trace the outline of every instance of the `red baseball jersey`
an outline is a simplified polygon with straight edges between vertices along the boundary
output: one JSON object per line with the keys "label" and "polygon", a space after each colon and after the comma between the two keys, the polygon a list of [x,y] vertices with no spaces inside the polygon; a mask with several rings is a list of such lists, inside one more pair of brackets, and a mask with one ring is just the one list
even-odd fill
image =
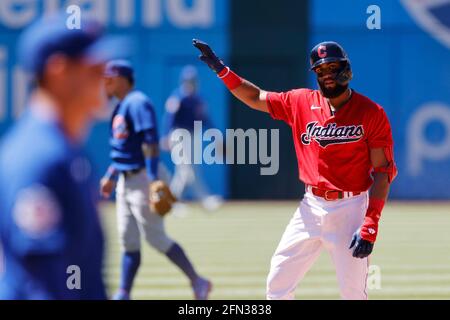
{"label": "red baseball jersey", "polygon": [[299,89],[281,93],[269,92],[267,100],[270,113],[274,119],[285,121],[292,129],[299,170],[299,177],[304,183],[324,189],[360,192],[368,190],[373,182],[371,175],[372,168],[369,149],[373,148],[392,147],[393,143],[391,128],[383,108],[368,98],[354,91],[350,100],[333,115],[327,99],[317,90],[303,89]]}

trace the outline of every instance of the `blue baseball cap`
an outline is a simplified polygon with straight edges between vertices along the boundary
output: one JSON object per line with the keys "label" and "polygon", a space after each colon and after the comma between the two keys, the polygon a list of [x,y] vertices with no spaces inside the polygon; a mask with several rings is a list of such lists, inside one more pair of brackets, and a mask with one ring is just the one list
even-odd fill
{"label": "blue baseball cap", "polygon": [[115,77],[119,76],[124,77],[131,81],[134,81],[134,70],[131,63],[129,61],[125,60],[112,60],[107,63],[105,69],[104,76],[107,77]]}
{"label": "blue baseball cap", "polygon": [[61,54],[74,59],[82,58],[93,65],[107,62],[109,60],[119,58],[127,54],[123,49],[129,47],[123,43],[126,40],[116,37],[108,37],[104,36],[104,30],[102,25],[95,20],[87,19],[81,19],[80,28],[70,29],[67,24],[68,15],[64,13],[60,13],[42,18],[25,30],[20,38],[18,48],[18,57],[22,66],[26,71],[35,76],[41,76],[49,59],[53,54]]}

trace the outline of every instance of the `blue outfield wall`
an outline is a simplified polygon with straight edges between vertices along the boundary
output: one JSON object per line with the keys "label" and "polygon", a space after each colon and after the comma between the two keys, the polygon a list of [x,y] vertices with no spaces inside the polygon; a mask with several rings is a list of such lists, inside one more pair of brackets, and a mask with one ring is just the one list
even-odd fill
{"label": "blue outfield wall", "polygon": [[[82,15],[93,15],[106,24],[109,33],[128,37],[133,45],[131,59],[136,68],[137,87],[150,96],[155,105],[160,127],[166,99],[178,84],[178,73],[185,64],[193,64],[199,67],[200,91],[208,106],[209,114],[215,127],[224,131],[228,120],[228,109],[225,90],[220,81],[215,81],[214,76],[197,58],[198,52],[191,44],[192,38],[197,37],[213,43],[216,52],[225,58],[229,56],[229,22],[229,4],[227,0],[94,0],[73,1],[52,0],[0,0],[0,137],[24,109],[26,94],[26,80],[17,64],[15,48],[20,32],[44,13],[64,8],[73,3],[81,5]],[[101,175],[109,164],[108,125],[107,117],[110,110],[105,110],[106,117],[92,128],[87,147],[95,166],[97,175]],[[204,177],[212,192],[227,196],[227,168],[223,165],[203,165]],[[170,154],[164,154],[163,159],[167,166],[172,169]]]}
{"label": "blue outfield wall", "polygon": [[[450,1],[380,0],[375,2],[366,0],[310,0],[310,47],[322,40],[336,40],[344,45],[350,56],[354,72],[352,87],[385,107],[392,124],[395,142],[395,154],[400,173],[392,188],[391,197],[399,199],[450,199],[450,54]],[[0,0],[0,137],[21,112],[25,104],[26,80],[17,65],[15,47],[20,31],[44,13],[75,3],[82,4],[83,13],[92,13],[106,24],[110,33],[124,35],[134,40],[134,52],[131,59],[137,67],[137,86],[151,96],[161,121],[165,100],[178,83],[178,71],[188,62],[199,66],[201,92],[209,106],[209,112],[215,126],[224,130],[229,122],[227,93],[220,81],[216,81],[210,71],[196,60],[198,54],[191,44],[192,37],[202,38],[214,44],[215,51],[227,61],[229,56],[229,0],[82,0],[76,1],[54,0]],[[93,158],[97,174],[102,174],[108,164],[108,123],[105,119],[93,127],[88,143],[88,149]],[[205,180],[214,192],[228,196],[227,168],[223,165],[204,166]],[[366,9],[375,3],[381,10],[381,30],[369,30],[365,24],[369,16]],[[170,167],[170,158],[167,154],[162,158]],[[310,86],[316,87],[314,77],[310,75]],[[307,52],[300,59],[308,60]]]}
{"label": "blue outfield wall", "polygon": [[[390,118],[395,142],[395,155],[399,169],[399,174],[391,190],[391,198],[404,199],[450,199],[450,1],[381,0],[377,1],[359,0],[342,0],[338,1],[312,0],[310,4],[310,46],[325,40],[339,41],[347,51],[351,59],[354,76],[351,86],[356,90],[382,105]],[[367,8],[374,3],[380,8],[381,29],[368,30],[366,22],[373,12],[367,13]],[[316,81],[311,74],[310,85],[316,87]]]}

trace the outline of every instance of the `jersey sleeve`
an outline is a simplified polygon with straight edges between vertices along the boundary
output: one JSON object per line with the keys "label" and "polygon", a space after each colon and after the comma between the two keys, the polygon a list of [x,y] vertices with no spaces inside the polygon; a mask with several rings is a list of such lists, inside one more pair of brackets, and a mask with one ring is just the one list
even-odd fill
{"label": "jersey sleeve", "polygon": [[377,113],[370,117],[368,137],[368,145],[370,149],[376,148],[391,147],[393,144],[392,132],[390,124],[387,116],[385,112],[382,108],[378,108]]}
{"label": "jersey sleeve", "polygon": [[142,100],[136,100],[130,102],[129,110],[129,114],[134,127],[135,132],[137,133],[148,130],[152,129],[156,131],[156,117],[153,106],[150,102]]}
{"label": "jersey sleeve", "polygon": [[268,92],[267,99],[267,103],[270,115],[273,119],[278,120],[282,120],[291,126],[293,123],[294,115],[296,106],[302,101],[301,98],[304,90],[299,89],[297,90],[293,90],[286,92],[279,93],[275,92]]}
{"label": "jersey sleeve", "polygon": [[149,129],[142,131],[143,139],[144,142],[148,144],[158,144],[159,142],[159,137],[157,131],[154,129]]}
{"label": "jersey sleeve", "polygon": [[[19,191],[12,206],[10,218],[11,231],[10,234],[10,242],[13,247],[15,252],[20,256],[33,256],[59,254],[65,247],[67,240],[67,231],[65,226],[62,205],[57,194],[60,187],[55,184],[52,178],[44,177],[31,183]],[[51,173],[54,178],[56,173]]]}

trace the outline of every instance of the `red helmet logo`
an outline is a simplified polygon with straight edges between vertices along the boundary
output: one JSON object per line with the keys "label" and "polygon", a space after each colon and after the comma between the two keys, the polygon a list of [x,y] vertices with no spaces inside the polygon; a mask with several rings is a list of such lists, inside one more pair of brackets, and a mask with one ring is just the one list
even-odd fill
{"label": "red helmet logo", "polygon": [[319,58],[325,58],[327,55],[326,46],[322,45],[320,46],[319,46],[317,51],[318,53]]}

